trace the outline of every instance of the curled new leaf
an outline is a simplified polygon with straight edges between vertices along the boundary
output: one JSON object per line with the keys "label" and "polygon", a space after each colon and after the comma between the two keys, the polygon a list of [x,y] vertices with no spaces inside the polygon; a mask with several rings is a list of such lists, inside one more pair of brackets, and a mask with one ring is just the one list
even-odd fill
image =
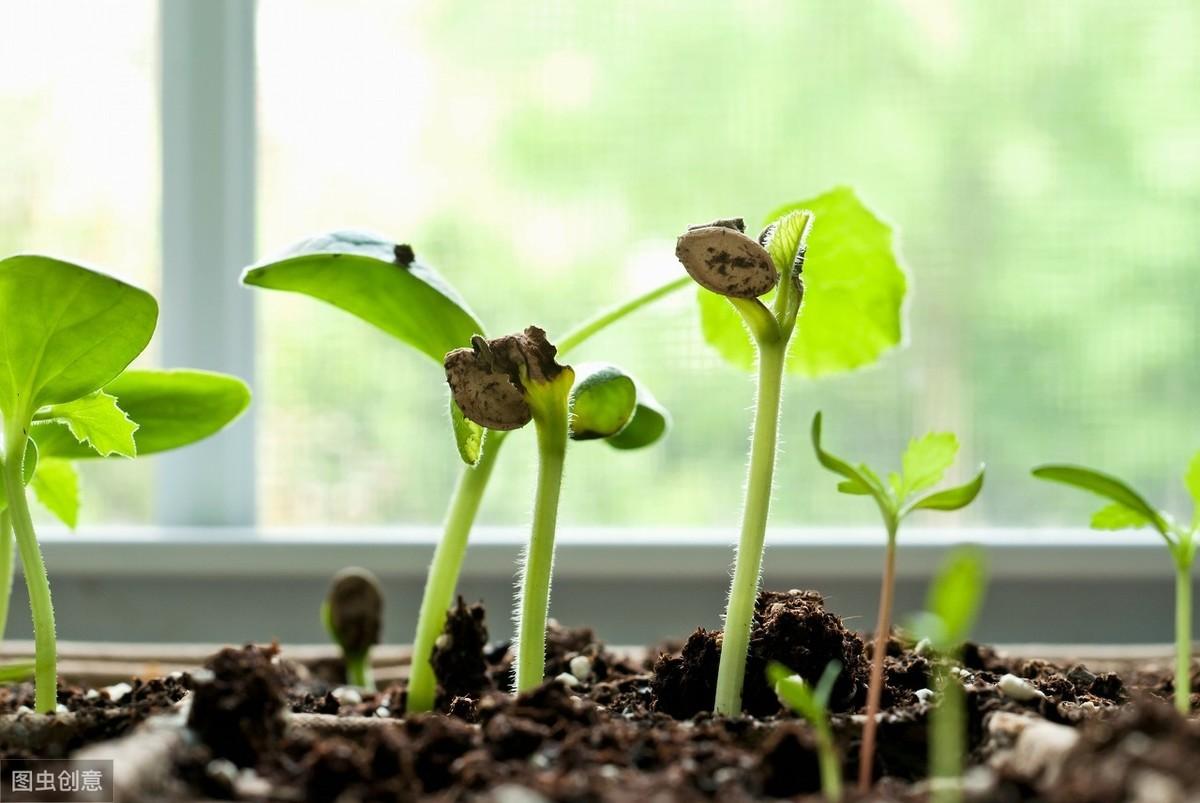
{"label": "curled new leaf", "polygon": [[838,490],[849,494],[862,495],[871,494],[882,504],[886,504],[889,499],[887,492],[873,472],[865,467],[855,468],[845,461],[824,450],[821,444],[822,413],[817,411],[812,422],[811,435],[815,453],[819,461],[825,468],[846,478],[847,482],[839,483]]}
{"label": "curled new leaf", "polygon": [[1141,516],[1166,538],[1171,539],[1170,526],[1165,517],[1138,493],[1120,479],[1106,473],[1075,465],[1043,465],[1034,469],[1032,473],[1036,477],[1069,485],[1097,494],[1119,504]]}
{"label": "curled new leaf", "polygon": [[571,392],[571,438],[575,440],[587,440],[607,438],[618,434],[629,424],[637,407],[638,391],[633,379],[616,366],[596,363],[586,363],[575,366],[576,380]]}

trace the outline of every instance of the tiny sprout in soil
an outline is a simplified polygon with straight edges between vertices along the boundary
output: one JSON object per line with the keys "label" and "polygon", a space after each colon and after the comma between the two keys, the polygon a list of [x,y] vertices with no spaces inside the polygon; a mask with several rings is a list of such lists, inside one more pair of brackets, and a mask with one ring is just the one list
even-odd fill
{"label": "tiny sprout in soil", "polygon": [[832,690],[842,667],[839,662],[834,661],[827,665],[816,685],[812,687],[802,678],[778,662],[771,663],[768,667],[768,679],[782,702],[808,721],[813,728],[816,736],[822,793],[830,803],[838,803],[842,798],[842,769],[829,721],[827,708]]}
{"label": "tiny sprout in soil", "polygon": [[1123,481],[1109,474],[1076,465],[1044,465],[1033,469],[1033,475],[1041,479],[1067,484],[1108,499],[1110,503],[1092,515],[1091,527],[1098,530],[1135,529],[1150,526],[1164,539],[1176,570],[1175,595],[1175,641],[1176,663],[1174,689],[1174,700],[1177,710],[1185,714],[1190,711],[1191,673],[1192,568],[1196,553],[1196,537],[1200,529],[1200,452],[1191,459],[1184,477],[1184,485],[1192,498],[1194,507],[1191,521],[1187,524],[1178,523],[1167,513],[1150,505],[1144,497]]}
{"label": "tiny sprout in soil", "polygon": [[966,484],[930,493],[923,493],[939,483],[956,458],[959,445],[954,433],[931,433],[910,442],[902,458],[900,473],[891,472],[885,485],[876,472],[863,463],[855,466],[823,449],[821,442],[822,415],[819,411],[812,421],[812,442],[818,459],[822,466],[844,478],[837,486],[839,492],[852,495],[871,496],[879,507],[887,533],[884,569],[868,693],[867,717],[864,727],[858,784],[861,791],[869,789],[873,775],[875,741],[883,682],[883,666],[887,643],[890,635],[895,573],[896,542],[900,523],[907,515],[918,510],[956,511],[969,505],[981,491],[984,479],[983,468]]}
{"label": "tiny sprout in soil", "polygon": [[379,643],[384,601],[381,583],[371,571],[358,567],[349,567],[338,572],[332,579],[328,593],[320,612],[323,625],[334,642],[341,650],[348,684],[370,690],[375,689],[371,670],[370,649]]}

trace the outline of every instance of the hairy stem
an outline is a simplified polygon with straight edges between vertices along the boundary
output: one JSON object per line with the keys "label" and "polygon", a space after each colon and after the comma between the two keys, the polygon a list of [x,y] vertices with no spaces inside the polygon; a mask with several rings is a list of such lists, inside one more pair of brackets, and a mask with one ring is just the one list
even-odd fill
{"label": "hairy stem", "polygon": [[14,542],[11,523],[11,515],[7,507],[0,513],[0,642],[4,639],[6,632],[7,619],[11,597],[14,572]]}
{"label": "hairy stem", "polygon": [[447,612],[452,603],[472,527],[506,433],[499,431],[489,431],[485,447],[476,466],[464,468],[457,485],[446,518],[442,537],[436,547],[428,574],[418,618],[406,705],[408,714],[431,711],[435,702],[437,680],[431,661],[436,639],[444,630]]}
{"label": "hairy stem", "polygon": [[1176,573],[1176,608],[1175,615],[1176,637],[1176,662],[1174,699],[1177,710],[1185,715],[1190,712],[1191,678],[1191,616],[1192,612],[1191,595],[1191,586],[1192,582],[1190,566],[1186,561],[1178,561]]}
{"label": "hairy stem", "polygon": [[515,688],[520,693],[543,683],[545,666],[545,636],[549,604],[557,513],[568,434],[568,418],[566,397],[564,393],[560,403],[546,405],[544,411],[534,417],[537,433],[539,465],[531,537],[525,556],[517,615],[516,662],[514,666]]}
{"label": "hairy stem", "polygon": [[593,318],[579,325],[557,340],[560,355],[577,346],[603,329],[643,307],[675,291],[691,284],[690,276],[686,276],[670,281],[639,296],[602,312]]}
{"label": "hairy stem", "polygon": [[56,643],[54,614],[49,583],[30,513],[23,482],[22,459],[29,438],[25,424],[29,417],[20,417],[7,424],[5,442],[4,479],[9,502],[9,510],[22,565],[32,613],[35,644],[35,710],[39,713],[53,712],[57,706]]}
{"label": "hairy stem", "polygon": [[896,539],[896,526],[889,516],[885,562],[869,682],[867,708],[861,745],[858,784],[859,791],[864,793],[870,790],[873,779],[875,743],[878,727],[877,716],[879,712],[883,682],[883,667],[890,630],[894,590]]}
{"label": "hairy stem", "polygon": [[787,343],[784,339],[759,344],[758,395],[753,431],[749,472],[742,525],[725,619],[714,710],[718,715],[735,716],[741,712],[742,693],[751,628],[759,581],[775,464],[783,375]]}
{"label": "hairy stem", "polygon": [[950,655],[939,657],[935,670],[940,697],[937,705],[931,713],[929,748],[929,777],[935,781],[931,798],[932,803],[960,803],[962,796],[958,782],[962,773],[964,757],[965,725],[963,714],[964,690],[958,678],[950,669],[955,662]]}
{"label": "hairy stem", "polygon": [[839,803],[842,797],[842,768],[840,763],[829,723],[827,718],[823,718],[815,727],[818,751],[819,768],[822,793],[829,803]]}
{"label": "hairy stem", "polygon": [[348,685],[374,691],[374,684],[369,655],[369,651],[353,654],[345,653],[343,657]]}

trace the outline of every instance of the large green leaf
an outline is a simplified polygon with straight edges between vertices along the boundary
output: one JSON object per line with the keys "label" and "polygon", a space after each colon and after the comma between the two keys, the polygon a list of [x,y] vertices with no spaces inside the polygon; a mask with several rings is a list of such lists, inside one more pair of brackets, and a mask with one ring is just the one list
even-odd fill
{"label": "large green leaf", "polygon": [[0,409],[6,417],[31,415],[42,405],[69,402],[96,391],[120,373],[146,347],[154,331],[158,305],[148,293],[105,274],[43,256],[15,256],[0,261],[0,395]]}
{"label": "large green leaf", "polygon": [[441,364],[446,352],[469,345],[471,336],[485,332],[458,292],[437,272],[415,260],[409,248],[368,233],[340,230],[300,242],[277,257],[248,268],[241,279],[247,285],[306,294],[329,303],[355,315],[403,341]]}
{"label": "large green leaf", "polygon": [[78,475],[71,461],[63,458],[49,457],[39,461],[31,482],[31,486],[39,502],[71,529],[77,526],[80,503]]}
{"label": "large green leaf", "polygon": [[50,406],[38,414],[38,418],[62,424],[79,444],[85,445],[100,456],[118,455],[131,458],[136,456],[137,451],[134,434],[139,427],[119,405],[116,397],[103,391],[98,391],[70,402]]}
{"label": "large green leaf", "polygon": [[[816,215],[808,238],[807,255],[803,271],[804,301],[789,352],[788,367],[791,372],[814,377],[855,369],[873,363],[884,351],[899,344],[902,337],[902,312],[907,280],[894,251],[892,228],[874,215],[848,187],[840,187],[808,200],[780,208],[768,218],[773,222],[804,208]],[[748,371],[754,364],[754,347],[740,317],[724,298],[703,291],[699,295],[702,333],[707,341],[729,362]],[[780,259],[784,258],[786,242],[779,240]]]}
{"label": "large green leaf", "polygon": [[[366,232],[338,231],[302,241],[276,257],[246,269],[241,280],[248,285],[300,293],[320,299],[353,314],[415,348],[441,365],[447,352],[469,345],[471,337],[485,331],[461,296],[439,273],[416,260],[410,248]],[[460,455],[471,466],[478,461],[483,442],[483,428],[462,416],[451,401],[453,430]]]}
{"label": "large green leaf", "polygon": [[607,444],[615,448],[626,450],[642,448],[653,444],[665,435],[671,424],[671,419],[668,411],[645,386],[637,381],[637,403],[631,419],[621,431],[605,440]]}
{"label": "large green leaf", "polygon": [[1033,475],[1039,478],[1062,483],[1097,494],[1119,504],[1141,516],[1164,536],[1170,538],[1170,527],[1164,516],[1152,506],[1138,493],[1120,479],[1106,473],[1075,465],[1043,465],[1032,470]]}
{"label": "large green leaf", "polygon": [[622,431],[632,418],[637,404],[637,388],[633,379],[618,367],[600,363],[582,363],[574,366],[576,379],[571,391],[571,438],[575,440],[589,440],[607,438]]}
{"label": "large green leaf", "polygon": [[[233,376],[198,370],[129,370],[104,386],[104,392],[116,397],[118,404],[139,427],[134,434],[138,455],[147,455],[185,446],[213,435],[238,417],[250,403],[250,390],[243,381]],[[97,457],[96,452],[76,440],[62,423],[50,422],[34,424],[32,434],[44,456],[74,459]]]}

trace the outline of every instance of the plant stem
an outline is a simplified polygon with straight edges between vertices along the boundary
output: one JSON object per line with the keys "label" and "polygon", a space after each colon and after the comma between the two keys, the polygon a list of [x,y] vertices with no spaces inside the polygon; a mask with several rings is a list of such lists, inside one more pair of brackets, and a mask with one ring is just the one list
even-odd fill
{"label": "plant stem", "polygon": [[963,720],[963,703],[964,691],[958,677],[950,671],[954,661],[950,655],[939,657],[935,670],[940,694],[938,704],[931,713],[929,744],[929,776],[933,783],[931,803],[960,803],[962,796],[958,782],[962,773],[964,756],[965,724]]}
{"label": "plant stem", "polygon": [[554,546],[558,504],[568,436],[567,398],[564,392],[560,404],[546,404],[541,412],[535,412],[534,421],[537,432],[539,466],[531,535],[522,571],[521,588],[517,614],[517,629],[516,662],[514,666],[515,688],[518,693],[533,688],[543,683],[545,666],[545,638],[554,554]]}
{"label": "plant stem", "polygon": [[894,590],[897,522],[888,516],[887,525],[888,529],[884,568],[868,691],[868,701],[860,754],[858,789],[864,793],[870,790],[873,779],[875,743],[878,726],[877,718],[880,707],[883,682],[883,669],[890,629]]}
{"label": "plant stem", "polygon": [[414,641],[411,674],[407,689],[406,712],[415,713],[431,711],[435,702],[437,680],[431,661],[436,639],[444,630],[447,612],[452,603],[471,531],[506,433],[502,431],[489,431],[483,452],[476,466],[463,468],[449,507],[442,536],[435,549],[422,598]]}
{"label": "plant stem", "polygon": [[57,705],[56,642],[54,614],[49,583],[30,513],[23,480],[22,460],[28,441],[26,425],[30,416],[21,416],[8,423],[5,440],[4,480],[9,501],[9,510],[22,565],[32,613],[35,644],[35,710],[39,713],[53,712]]}
{"label": "plant stem", "polygon": [[7,619],[10,603],[14,572],[13,552],[14,544],[11,523],[11,515],[7,507],[0,514],[0,642],[4,639],[6,632]]}
{"label": "plant stem", "polygon": [[1191,677],[1191,615],[1192,611],[1191,596],[1191,577],[1190,562],[1181,560],[1177,562],[1176,579],[1176,609],[1175,614],[1176,636],[1176,663],[1174,700],[1178,711],[1186,715],[1190,713]]}
{"label": "plant stem", "polygon": [[840,764],[829,724],[827,718],[823,718],[820,722],[815,724],[815,730],[817,742],[820,778],[822,793],[829,803],[839,803],[842,797],[842,769]]}
{"label": "plant stem", "polygon": [[775,341],[759,343],[758,394],[753,430],[750,463],[741,534],[735,560],[735,567],[725,619],[714,710],[719,715],[736,716],[741,712],[742,693],[752,621],[756,601],[772,487],[782,390],[782,378],[787,346],[787,337]]}
{"label": "plant stem", "polygon": [[659,299],[692,283],[690,277],[686,276],[670,281],[639,296],[602,312],[593,318],[574,328],[565,335],[557,339],[557,343],[560,356],[618,320]]}
{"label": "plant stem", "polygon": [[348,685],[354,686],[374,691],[374,685],[368,652],[357,654],[344,654],[343,657]]}

